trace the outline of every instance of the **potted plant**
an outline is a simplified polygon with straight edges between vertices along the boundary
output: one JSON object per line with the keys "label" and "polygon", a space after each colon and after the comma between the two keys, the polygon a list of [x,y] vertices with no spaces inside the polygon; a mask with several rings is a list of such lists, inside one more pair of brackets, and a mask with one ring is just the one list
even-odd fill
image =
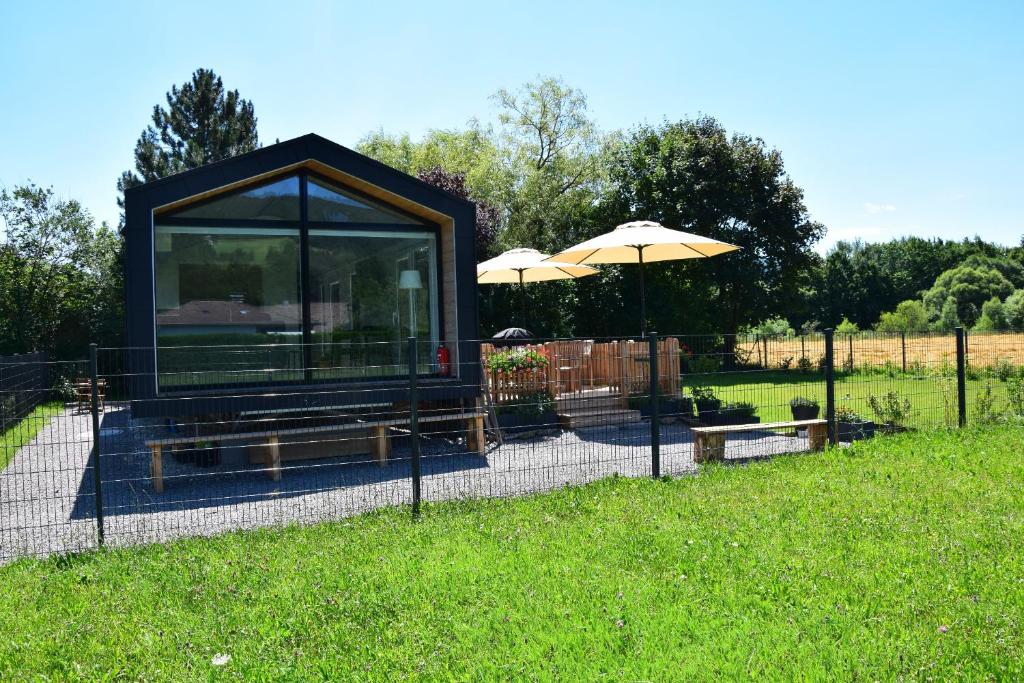
{"label": "potted plant", "polygon": [[690,392],[697,410],[699,420],[703,423],[709,423],[714,420],[723,402],[715,395],[714,391],[710,386],[702,385],[691,387]]}
{"label": "potted plant", "polygon": [[495,406],[495,413],[499,428],[507,435],[519,434],[545,428],[558,429],[558,423],[555,400],[545,391],[538,391],[522,395],[514,403]]}
{"label": "potted plant", "polygon": [[836,413],[837,437],[839,441],[850,442],[863,439],[872,438],[875,432],[875,423],[864,418],[852,410],[846,407],[841,407]]}
{"label": "potted plant", "polygon": [[809,420],[818,418],[820,411],[820,406],[817,400],[801,396],[796,396],[790,402],[791,412],[794,420]]}
{"label": "potted plant", "polygon": [[756,414],[758,409],[756,405],[748,402],[734,402],[724,404],[713,418],[713,424],[717,426],[722,425],[742,425],[759,423],[760,419]]}

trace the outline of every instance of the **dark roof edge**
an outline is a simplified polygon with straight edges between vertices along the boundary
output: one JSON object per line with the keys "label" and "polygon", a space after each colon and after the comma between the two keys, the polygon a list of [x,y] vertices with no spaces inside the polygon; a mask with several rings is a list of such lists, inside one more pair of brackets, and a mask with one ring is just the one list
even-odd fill
{"label": "dark roof edge", "polygon": [[[268,152],[294,146],[302,146],[310,143],[333,146],[343,153],[353,155],[370,164],[376,166],[385,172],[398,176],[404,180],[411,181],[442,197],[468,205],[476,205],[472,200],[465,199],[370,157],[314,133],[309,133],[304,135],[263,147],[238,155],[131,187],[125,190],[125,195],[144,192],[155,187],[181,182],[186,182],[195,175],[216,168],[240,163]],[[308,154],[307,158],[331,166],[326,162]],[[342,168],[337,170],[345,172]]]}

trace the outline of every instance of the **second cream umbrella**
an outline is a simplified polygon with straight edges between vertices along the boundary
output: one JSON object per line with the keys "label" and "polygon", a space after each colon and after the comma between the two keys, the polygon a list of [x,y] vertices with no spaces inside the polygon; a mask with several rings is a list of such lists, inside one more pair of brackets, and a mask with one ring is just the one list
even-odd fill
{"label": "second cream umbrella", "polygon": [[525,283],[577,278],[595,274],[599,271],[588,266],[550,260],[549,256],[534,249],[516,248],[507,251],[498,256],[477,265],[477,279],[479,284],[518,283],[520,285],[522,326],[526,328],[525,297]]}
{"label": "second cream umbrella", "polygon": [[644,278],[644,262],[710,257],[739,249],[737,246],[709,238],[670,229],[652,221],[634,221],[617,226],[614,230],[576,245],[550,257],[553,261],[583,264],[638,263],[640,268],[641,324],[641,333],[646,336],[646,320]]}

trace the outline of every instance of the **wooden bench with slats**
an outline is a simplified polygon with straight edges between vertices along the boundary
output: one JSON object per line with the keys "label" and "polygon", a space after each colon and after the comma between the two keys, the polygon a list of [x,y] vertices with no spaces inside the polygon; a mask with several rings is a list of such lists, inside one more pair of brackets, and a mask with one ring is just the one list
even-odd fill
{"label": "wooden bench with slats", "polygon": [[806,428],[810,450],[822,450],[827,442],[827,423],[825,419],[812,419],[769,423],[759,423],[691,428],[694,434],[694,459],[697,464],[724,460],[725,444],[725,436],[730,433],[793,428]]}
{"label": "wooden bench with slats", "polygon": [[[218,434],[186,435],[147,440],[145,444],[151,451],[150,472],[154,489],[158,493],[163,493],[164,487],[162,462],[164,449],[173,446],[193,444],[199,441],[265,441],[258,446],[265,450],[264,460],[269,477],[275,482],[281,479],[281,460],[280,447],[282,438],[354,431],[369,431],[370,451],[379,465],[386,464],[390,451],[389,429],[410,425],[410,418],[406,416],[373,421],[359,421],[343,424]],[[484,453],[486,449],[486,438],[484,434],[484,413],[470,412],[424,414],[418,417],[417,424],[451,421],[464,421],[466,425],[468,450],[475,453]]]}

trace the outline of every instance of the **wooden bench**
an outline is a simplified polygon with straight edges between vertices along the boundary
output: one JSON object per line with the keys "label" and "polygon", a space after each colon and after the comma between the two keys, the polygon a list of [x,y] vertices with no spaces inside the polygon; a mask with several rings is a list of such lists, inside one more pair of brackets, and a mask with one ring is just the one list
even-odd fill
{"label": "wooden bench", "polygon": [[[155,492],[162,493],[164,489],[162,461],[164,449],[172,446],[193,444],[198,441],[264,441],[260,446],[265,450],[264,460],[269,477],[275,482],[281,479],[281,438],[353,431],[365,431],[369,432],[370,452],[380,465],[386,464],[390,451],[389,429],[411,424],[408,416],[375,421],[359,421],[343,424],[219,434],[187,435],[148,440],[144,442],[151,452],[150,472]],[[486,439],[484,433],[484,413],[430,413],[417,418],[418,424],[448,421],[464,421],[467,429],[467,447],[473,453],[484,453],[486,449]]]}
{"label": "wooden bench", "polygon": [[806,427],[810,450],[820,450],[824,448],[827,440],[827,423],[825,419],[814,419],[793,421],[705,427],[696,427],[692,428],[694,435],[694,459],[697,464],[724,460],[725,444],[725,437],[728,433]]}

